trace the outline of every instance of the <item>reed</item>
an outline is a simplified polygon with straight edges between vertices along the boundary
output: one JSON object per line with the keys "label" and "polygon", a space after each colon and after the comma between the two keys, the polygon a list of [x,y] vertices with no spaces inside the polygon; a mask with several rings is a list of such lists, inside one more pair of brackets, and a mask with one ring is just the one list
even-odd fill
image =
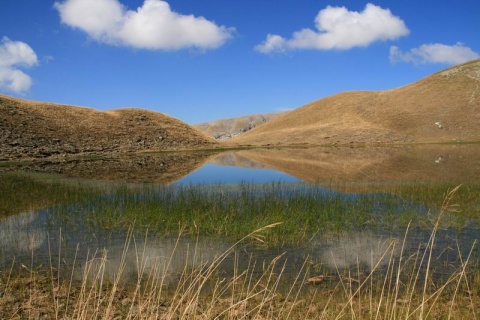
{"label": "reed", "polygon": [[[278,183],[261,185],[244,183],[230,186],[117,186],[108,190],[86,189],[78,193],[55,187],[49,188],[53,205],[48,212],[48,224],[53,228],[70,224],[82,232],[86,229],[130,230],[120,254],[117,258],[105,250],[89,253],[84,261],[79,261],[75,253],[73,263],[65,266],[61,243],[57,252],[50,251],[51,258],[47,267],[35,265],[33,248],[30,264],[13,261],[9,270],[0,270],[0,318],[98,319],[103,318],[142,319],[312,319],[476,319],[480,313],[480,275],[475,243],[466,252],[457,244],[458,261],[451,261],[450,273],[438,275],[435,267],[436,253],[445,249],[439,239],[439,231],[446,227],[464,227],[473,219],[478,219],[474,186],[453,188],[448,193],[432,186],[425,189],[415,186],[406,186],[394,195],[388,190],[371,194],[345,194],[325,189],[318,185]],[[343,267],[338,259],[332,257],[335,264],[333,272],[306,258],[295,274],[287,272],[287,255],[281,253],[268,261],[251,258],[246,262],[240,253],[254,245],[259,247],[309,244],[318,237],[367,229],[404,230],[403,240],[393,240],[383,244],[380,254],[371,254],[368,269],[357,255],[357,267]],[[138,237],[139,231],[146,235],[146,231],[162,235],[179,235],[169,256],[152,259],[145,237],[143,244]],[[227,239],[232,243],[213,255],[205,256],[198,240],[185,250],[179,248],[183,236],[200,239],[204,234]],[[429,230],[430,237],[413,252],[407,250],[406,244],[413,228]],[[35,182],[22,181],[36,190],[40,187]],[[463,213],[453,203],[453,197],[462,204]],[[443,200],[439,206],[431,204],[441,196]],[[184,262],[180,269],[171,266],[179,261]],[[133,274],[128,266],[133,263],[135,267]]]}
{"label": "reed", "polygon": [[[412,200],[411,196],[418,193],[413,189],[410,195],[405,191],[402,197],[384,192],[369,194],[346,194],[326,189],[316,184],[300,183],[291,184],[287,183],[259,184],[245,183],[238,185],[201,185],[145,186],[137,189],[119,188],[114,192],[72,205],[57,208],[54,215],[60,220],[64,219],[68,223],[78,224],[82,221],[88,221],[90,226],[106,229],[127,229],[133,222],[139,230],[151,230],[166,235],[176,234],[179,225],[183,226],[186,234],[195,234],[199,233],[212,236],[225,237],[235,240],[252,231],[282,220],[282,225],[264,234],[265,243],[272,246],[307,243],[316,234],[335,234],[357,230],[373,229],[382,230],[405,230],[408,225],[412,227],[433,227],[441,208]],[[449,212],[443,214],[442,227],[454,227],[460,229],[474,221],[475,214],[468,210],[464,212]]]}
{"label": "reed", "polygon": [[[149,263],[147,250],[137,243],[132,228],[125,243],[123,253],[112,277],[108,272],[110,257],[106,251],[93,253],[81,267],[81,277],[76,279],[74,270],[70,270],[70,276],[62,276],[61,265],[53,260],[48,270],[23,267],[23,276],[16,273],[12,267],[6,274],[0,274],[0,312],[2,318],[101,319],[119,318],[124,319],[342,319],[477,319],[480,311],[479,270],[472,256],[473,246],[466,256],[460,256],[457,266],[447,277],[438,277],[432,268],[433,252],[437,244],[435,239],[443,214],[455,208],[451,203],[452,191],[446,199],[427,243],[422,245],[412,254],[405,252],[405,244],[409,231],[408,227],[403,240],[390,242],[377,260],[372,262],[372,268],[366,272],[359,263],[355,269],[342,269],[337,265],[335,274],[321,274],[306,262],[294,275],[285,274],[286,261],[282,253],[265,264],[251,258],[245,266],[238,261],[238,250],[242,250],[242,244],[250,239],[262,239],[265,233],[282,225],[272,224],[254,231],[234,243],[212,259],[208,260],[197,259],[201,254],[197,246],[186,252],[173,251],[167,259]],[[133,248],[136,253],[137,272],[134,283],[125,283],[127,252]],[[184,261],[197,261],[194,265],[187,262],[181,270],[173,274],[168,266],[176,259],[175,255],[186,255],[190,257]],[[228,261],[232,264],[232,273],[222,274],[222,266]]]}
{"label": "reed", "polygon": [[[403,257],[402,262],[391,258],[392,245],[383,255],[389,259],[388,269],[381,271],[378,266],[367,274],[355,274],[339,271],[338,276],[327,283],[313,284],[309,282],[310,271],[306,265],[293,280],[284,278],[282,256],[272,260],[270,264],[258,267],[253,260],[246,269],[235,268],[232,276],[220,277],[216,271],[223,256],[212,262],[193,269],[186,268],[179,274],[176,283],[165,283],[166,275],[157,273],[161,268],[153,269],[147,274],[139,274],[139,280],[128,288],[121,286],[122,268],[111,283],[103,273],[108,263],[108,256],[101,255],[95,262],[99,265],[88,264],[83,271],[85,276],[80,282],[54,279],[54,287],[48,276],[38,271],[28,271],[28,278],[10,278],[8,282],[1,284],[2,294],[0,301],[2,318],[11,319],[15,318],[34,319],[42,318],[61,319],[121,318],[126,319],[240,319],[244,318],[261,319],[341,319],[345,318],[368,319],[466,319],[477,319],[479,310],[479,293],[469,273],[470,257],[465,257],[456,271],[450,275],[446,281],[441,282],[426,275],[428,259],[416,265],[416,269],[408,270],[406,263],[409,259],[420,259],[429,252],[418,251],[419,257]],[[289,282],[290,288],[284,288],[283,281]]]}
{"label": "reed", "polygon": [[83,201],[96,195],[98,195],[98,191],[94,192],[92,189],[85,186],[80,183],[73,184],[69,184],[52,180],[50,181],[45,181],[28,174],[12,173],[0,173],[0,219],[20,213],[47,207],[52,207],[56,205]]}

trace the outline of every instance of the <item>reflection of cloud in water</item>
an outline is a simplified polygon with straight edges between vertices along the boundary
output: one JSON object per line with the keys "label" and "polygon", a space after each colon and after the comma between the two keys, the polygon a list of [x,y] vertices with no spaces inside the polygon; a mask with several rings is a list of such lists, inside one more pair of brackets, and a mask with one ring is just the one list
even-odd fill
{"label": "reflection of cloud in water", "polygon": [[210,264],[223,253],[228,250],[228,245],[217,240],[202,238],[197,239],[185,238],[176,239],[172,238],[155,239],[149,238],[150,239],[139,241],[133,241],[129,244],[119,242],[97,252],[94,257],[83,263],[82,268],[77,270],[76,277],[81,278],[88,274],[90,280],[94,279],[99,270],[113,283],[117,274],[121,271],[121,282],[134,282],[140,277],[157,278],[164,278],[167,282],[175,279],[185,270],[189,270]]}
{"label": "reflection of cloud in water", "polygon": [[[191,269],[210,264],[219,256],[227,250],[230,245],[217,239],[202,237],[195,239],[186,237],[178,238],[165,238],[153,236],[132,239],[127,246],[126,234],[112,234],[106,230],[98,230],[92,235],[85,234],[66,225],[50,227],[49,216],[45,210],[23,213],[0,220],[0,266],[5,267],[11,265],[14,261],[18,263],[33,263],[37,266],[48,265],[51,261],[59,259],[57,255],[61,250],[62,260],[67,266],[65,271],[69,270],[74,259],[82,265],[74,267],[74,275],[77,280],[84,278],[84,270],[89,269],[89,278],[97,276],[97,271],[102,270],[104,276],[113,282],[120,269],[122,272],[121,280],[125,282],[136,282],[139,276],[153,276],[157,278],[165,277],[167,281],[173,281],[185,268]],[[59,232],[61,232],[61,248],[59,248]]]}
{"label": "reflection of cloud in water", "polygon": [[[165,277],[167,282],[175,280],[182,271],[207,266],[228,249],[230,245],[215,238],[202,237],[195,239],[184,237],[179,239],[154,236],[135,238],[126,246],[126,234],[111,234],[97,230],[94,236],[80,236],[81,232],[62,226],[62,258],[73,257],[79,242],[77,262],[83,264],[75,267],[75,278],[80,279],[84,276],[84,270],[91,267],[88,277],[93,278],[99,270],[104,269],[105,275],[110,281],[114,281],[116,275],[122,270],[121,280],[127,282],[136,282],[139,276],[152,276],[158,279]],[[319,240],[314,246],[314,255],[319,262],[330,268],[348,269],[359,266],[364,269],[371,270],[378,264],[382,266],[386,265],[391,257],[398,257],[400,253],[401,239],[387,236],[374,235],[367,232],[357,232],[343,235],[327,241]],[[42,211],[19,214],[0,220],[0,242],[1,260],[6,259],[7,265],[12,256],[17,256],[16,261],[21,261],[21,258],[29,260],[33,252],[39,263],[48,263],[49,250],[47,245],[48,239],[48,214]],[[58,252],[58,243],[55,239],[54,230],[50,230],[52,254]],[[274,258],[275,253],[264,252],[260,254],[261,259]],[[229,272],[226,264],[223,270]],[[74,261],[65,261],[68,265]],[[105,252],[105,259],[101,258]]]}
{"label": "reflection of cloud in water", "polygon": [[8,217],[4,219],[0,220],[0,241],[2,250],[4,253],[9,252],[14,252],[24,254],[38,249],[46,241],[47,233],[43,228],[39,227],[46,222],[46,214],[36,211],[34,212],[27,212]]}
{"label": "reflection of cloud in water", "polygon": [[378,264],[381,266],[387,264],[391,256],[397,257],[400,253],[398,243],[398,239],[391,237],[382,237],[376,236],[366,233],[355,233],[346,235],[334,240],[330,241],[325,249],[321,252],[320,257],[321,261],[331,268],[336,268],[345,269],[359,265],[371,270]]}

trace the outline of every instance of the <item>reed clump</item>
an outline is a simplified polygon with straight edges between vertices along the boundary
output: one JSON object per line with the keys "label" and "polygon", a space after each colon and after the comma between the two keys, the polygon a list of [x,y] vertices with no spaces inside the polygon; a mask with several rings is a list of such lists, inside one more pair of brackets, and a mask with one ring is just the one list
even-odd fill
{"label": "reed clump", "polygon": [[69,203],[80,202],[93,197],[98,196],[98,193],[80,183],[69,185],[66,183],[53,181],[44,181],[28,174],[15,173],[11,172],[0,172],[0,219],[20,213],[42,208]]}
{"label": "reed clump", "polygon": [[[436,238],[443,214],[456,208],[450,203],[456,190],[452,190],[446,197],[428,240],[413,253],[407,253],[405,246],[409,231],[408,227],[403,241],[391,241],[369,270],[365,270],[359,264],[356,269],[343,269],[337,265],[330,274],[323,274],[305,262],[293,276],[285,273],[286,262],[282,253],[267,263],[259,263],[252,259],[245,265],[240,263],[237,252],[241,244],[248,239],[262,239],[264,233],[282,225],[273,224],[257,229],[233,244],[210,261],[200,261],[194,266],[186,263],[184,268],[173,275],[168,273],[168,266],[174,261],[176,252],[161,263],[147,264],[146,252],[136,245],[132,232],[125,245],[125,249],[113,277],[106,275],[109,261],[108,252],[99,252],[86,261],[80,269],[81,277],[76,281],[73,269],[68,277],[60,277],[60,263],[52,262],[48,273],[22,266],[25,277],[17,276],[12,268],[9,272],[0,274],[0,302],[2,318],[105,319],[322,319],[477,319],[480,313],[480,293],[478,265],[472,257],[476,242],[465,256],[460,255],[455,268],[449,275],[440,277],[433,272],[434,249],[437,245]],[[130,245],[136,248],[137,269],[136,280],[128,285],[124,283],[127,252]],[[228,261],[232,263],[232,273],[222,274],[222,265]],[[194,249],[186,254],[196,257],[199,253]]]}
{"label": "reed clump", "polygon": [[[439,214],[440,208],[428,205],[423,202],[412,199],[406,193],[401,197],[384,192],[369,194],[347,194],[326,189],[316,184],[302,183],[285,183],[259,184],[245,183],[238,185],[176,185],[159,187],[147,186],[137,189],[118,188],[115,192],[100,195],[94,199],[72,205],[56,208],[53,216],[72,224],[78,224],[82,221],[88,221],[90,226],[106,229],[127,229],[132,223],[136,224],[137,229],[152,230],[164,235],[171,235],[177,232],[180,223],[188,234],[196,234],[200,232],[206,235],[238,239],[252,231],[281,220],[282,225],[263,234],[266,243],[273,246],[307,243],[313,234],[335,234],[357,230],[405,230],[407,226],[416,227],[433,226],[433,222]],[[471,223],[473,217],[466,217],[470,211],[443,213],[442,227],[454,227],[460,229]]]}

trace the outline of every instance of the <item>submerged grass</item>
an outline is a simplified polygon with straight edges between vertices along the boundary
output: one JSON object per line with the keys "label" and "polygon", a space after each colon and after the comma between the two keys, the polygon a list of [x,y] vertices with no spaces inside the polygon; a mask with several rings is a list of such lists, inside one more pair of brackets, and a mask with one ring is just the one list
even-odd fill
{"label": "submerged grass", "polygon": [[[238,185],[196,185],[144,186],[138,189],[120,188],[112,193],[72,205],[62,206],[55,210],[57,218],[64,219],[73,224],[86,220],[89,225],[106,229],[126,229],[135,222],[137,230],[148,229],[165,235],[176,233],[180,224],[187,234],[202,234],[239,239],[244,235],[263,226],[282,221],[282,225],[262,235],[264,242],[270,245],[277,245],[307,243],[315,234],[336,234],[349,231],[366,229],[393,230],[405,229],[407,225],[432,228],[440,209],[414,201],[413,195],[418,198],[420,193],[415,189],[398,197],[385,192],[369,194],[347,194],[326,189],[318,185],[305,183],[283,183],[261,184],[246,183]],[[446,214],[441,227],[462,228],[472,222],[468,214],[454,212]]]}
{"label": "submerged grass", "polygon": [[[236,185],[142,185],[112,184],[107,187],[97,188],[79,183],[46,182],[27,175],[3,174],[0,190],[0,217],[45,207],[49,226],[56,228],[69,225],[83,232],[81,228],[117,230],[126,230],[134,223],[138,230],[148,230],[165,235],[175,235],[182,225],[186,234],[194,235],[199,234],[229,238],[235,240],[263,226],[282,221],[282,225],[262,235],[264,242],[275,247],[286,244],[304,244],[317,235],[328,235],[365,229],[402,231],[409,226],[431,229],[440,210],[438,206],[445,194],[445,190],[451,189],[452,183],[426,184],[420,183],[381,187],[374,193],[343,193],[324,188],[320,185],[307,183],[272,183],[266,184],[244,183]],[[478,224],[480,217],[480,184],[470,183],[457,190],[456,200],[461,204],[460,211],[446,214],[442,220],[442,227],[453,227],[459,229]]]}
{"label": "submerged grass", "polygon": [[11,173],[0,173],[0,219],[5,217],[24,212],[45,207],[50,207],[58,204],[78,202],[98,194],[86,187],[79,185],[68,185],[64,183],[52,182],[46,182],[35,178],[27,174]]}
{"label": "submerged grass", "polygon": [[411,201],[424,203],[430,206],[436,206],[443,201],[448,194],[448,190],[452,190],[457,186],[462,185],[457,190],[455,194],[455,201],[460,204],[459,209],[461,210],[461,214],[456,215],[468,219],[480,220],[480,201],[479,197],[480,191],[480,182],[471,181],[467,183],[457,182],[451,182],[423,183],[419,182],[398,188],[388,188],[384,191],[398,196],[406,201],[413,202]]}
{"label": "submerged grass", "polygon": [[[49,270],[33,270],[23,266],[23,278],[12,270],[4,274],[0,273],[0,316],[6,319],[36,319],[40,318],[61,319],[282,319],[477,319],[480,313],[480,274],[470,254],[461,257],[454,271],[445,278],[436,278],[431,265],[433,249],[437,246],[435,238],[440,223],[436,223],[429,241],[412,254],[405,252],[405,242],[391,242],[367,273],[359,265],[356,270],[338,268],[334,276],[318,274],[306,262],[293,276],[285,273],[285,259],[281,254],[264,265],[251,259],[246,266],[240,266],[236,253],[242,242],[248,239],[261,237],[264,233],[280,225],[271,225],[258,229],[244,237],[211,260],[200,261],[194,266],[186,264],[172,275],[168,266],[176,259],[175,255],[189,255],[194,257],[200,254],[195,246],[188,252],[173,251],[164,261],[149,262],[148,253],[137,247],[131,232],[113,278],[107,275],[110,258],[106,252],[97,253],[85,261],[79,269],[81,276],[78,281],[71,270],[71,276],[61,277],[61,264],[51,263]],[[138,272],[133,283],[127,285],[122,281],[126,276],[126,253],[132,245],[137,251],[136,260]],[[231,256],[232,272],[227,275],[222,274],[219,269]],[[442,210],[446,210],[450,206],[447,201]]]}
{"label": "submerged grass", "polygon": [[[343,268],[338,261],[332,271],[327,272],[308,263],[308,258],[293,274],[286,271],[287,257],[281,254],[267,262],[251,259],[245,263],[238,253],[248,241],[265,241],[273,236],[286,236],[284,226],[309,217],[287,221],[293,213],[288,208],[300,208],[312,215],[321,205],[309,199],[321,198],[323,204],[326,193],[296,185],[294,189],[279,185],[257,187],[242,185],[241,190],[221,189],[199,191],[189,186],[159,190],[152,188],[150,193],[121,190],[114,194],[97,198],[97,203],[87,202],[79,215],[85,214],[93,220],[95,210],[113,220],[99,220],[94,223],[112,223],[117,220],[125,228],[130,218],[121,216],[140,206],[136,222],[147,223],[151,217],[144,221],[141,217],[149,207],[141,209],[151,196],[156,209],[151,214],[161,211],[157,203],[170,203],[174,208],[187,207],[182,216],[187,223],[179,234],[192,233],[190,229],[203,222],[200,210],[191,216],[185,212],[193,208],[188,205],[191,201],[206,212],[215,208],[212,203],[234,191],[232,209],[226,201],[219,201],[227,213],[236,214],[236,208],[242,206],[255,212],[245,218],[236,216],[243,224],[250,218],[252,227],[268,218],[258,219],[272,202],[277,202],[276,211],[283,207],[288,214],[271,213],[280,223],[267,224],[241,237],[216,255],[203,259],[201,245],[194,245],[185,251],[179,249],[180,236],[176,242],[170,255],[157,260],[151,257],[152,252],[135,240],[134,231],[131,227],[122,252],[116,257],[106,250],[91,253],[85,261],[68,265],[62,263],[61,253],[54,257],[53,252],[48,268],[12,263],[10,270],[0,271],[0,318],[15,319],[265,319],[477,319],[480,314],[480,272],[473,254],[476,244],[465,254],[458,248],[458,259],[448,275],[438,276],[433,266],[438,243],[437,233],[450,212],[458,208],[451,203],[457,188],[448,193],[434,218],[430,215],[431,229],[429,238],[413,253],[405,248],[411,225],[406,224],[404,239],[389,241],[379,255],[371,256],[371,268],[367,269],[359,261],[355,268]],[[324,215],[365,203],[355,197],[347,201],[327,192],[332,202]],[[275,200],[268,193],[272,189],[282,195]],[[128,267],[135,264],[134,282],[129,282],[132,276]],[[116,205],[111,213],[104,214],[111,202]],[[170,226],[178,228],[178,213]],[[179,268],[170,268],[179,261],[185,261]],[[231,264],[228,273],[224,272],[226,263]],[[230,230],[225,226],[222,234]],[[128,253],[135,252],[133,259]]]}

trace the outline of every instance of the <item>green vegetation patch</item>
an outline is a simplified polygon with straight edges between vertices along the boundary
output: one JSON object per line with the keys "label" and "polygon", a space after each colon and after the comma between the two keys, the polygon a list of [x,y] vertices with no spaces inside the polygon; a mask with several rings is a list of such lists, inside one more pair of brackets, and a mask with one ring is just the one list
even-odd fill
{"label": "green vegetation patch", "polygon": [[0,173],[0,218],[9,216],[23,212],[51,206],[59,204],[63,204],[81,201],[94,195],[99,195],[88,188],[79,184],[68,184],[56,181],[50,181],[43,179],[36,178],[32,175],[15,173]]}
{"label": "green vegetation patch", "polygon": [[[105,229],[127,229],[134,224],[136,229],[154,231],[167,235],[176,235],[181,227],[185,234],[202,234],[237,239],[261,227],[275,223],[282,224],[263,233],[258,239],[270,245],[294,244],[307,243],[312,237],[356,230],[369,229],[396,230],[408,227],[432,227],[440,209],[425,205],[423,201],[416,201],[383,192],[368,194],[347,194],[326,189],[314,184],[302,183],[282,183],[260,184],[245,183],[238,185],[173,185],[161,187],[149,185],[134,189],[123,186],[113,192],[73,205],[59,207],[55,215],[61,219],[67,217],[70,223],[76,223],[74,218],[86,221],[90,226]],[[461,227],[471,225],[471,221],[460,213],[452,212],[443,216],[444,227]]]}

